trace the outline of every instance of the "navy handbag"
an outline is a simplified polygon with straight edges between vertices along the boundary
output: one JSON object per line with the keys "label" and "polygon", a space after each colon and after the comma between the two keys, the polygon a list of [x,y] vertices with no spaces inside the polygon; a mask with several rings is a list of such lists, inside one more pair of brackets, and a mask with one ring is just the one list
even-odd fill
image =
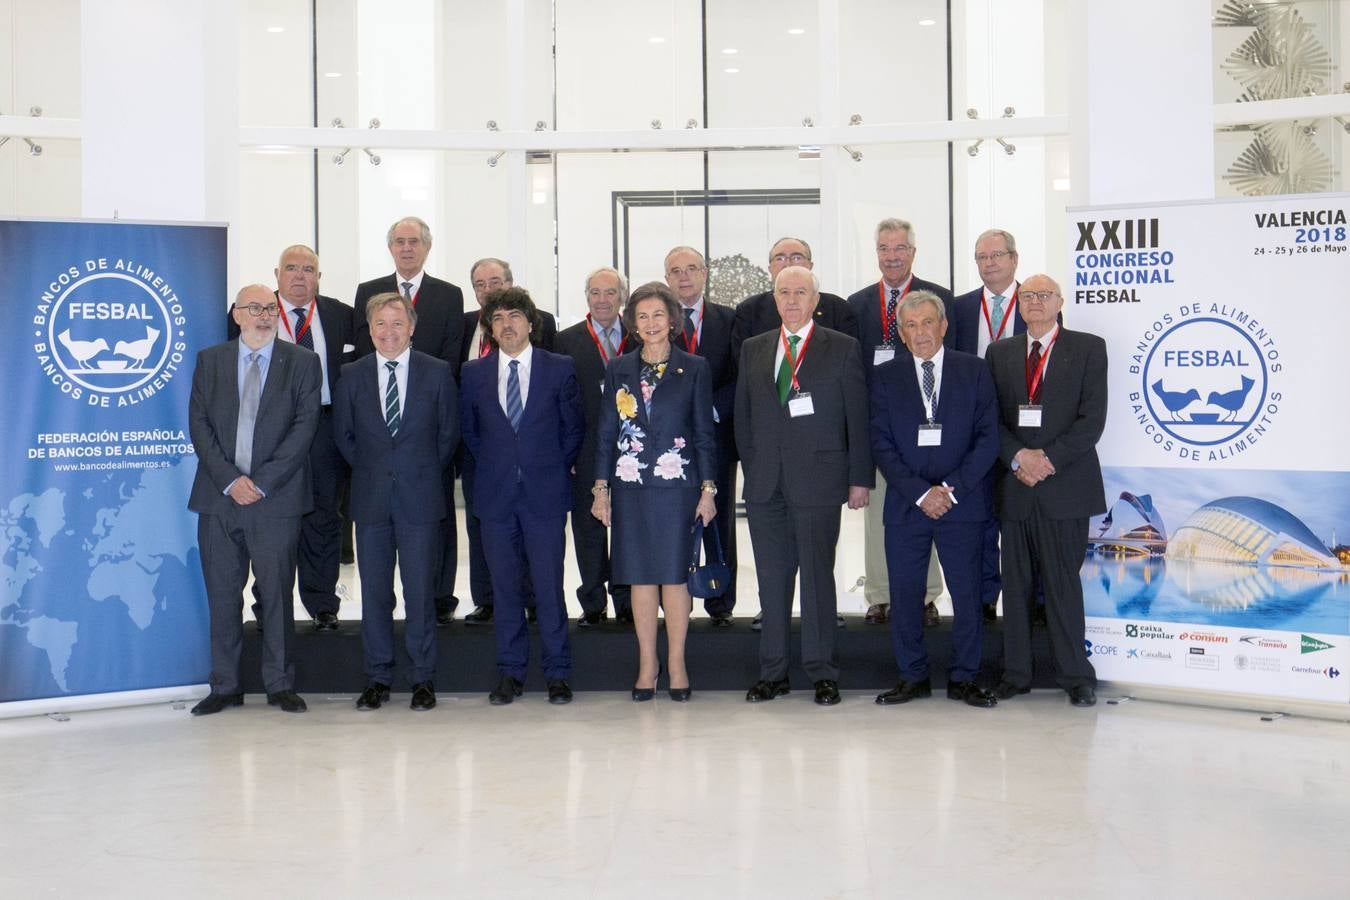
{"label": "navy handbag", "polygon": [[704,599],[721,597],[728,588],[731,574],[724,557],[717,524],[714,519],[711,526],[716,552],[716,561],[709,560],[708,564],[700,566],[700,554],[703,541],[703,524],[701,518],[696,518],[692,530],[694,536],[692,556],[688,571],[687,582],[688,589],[691,596]]}

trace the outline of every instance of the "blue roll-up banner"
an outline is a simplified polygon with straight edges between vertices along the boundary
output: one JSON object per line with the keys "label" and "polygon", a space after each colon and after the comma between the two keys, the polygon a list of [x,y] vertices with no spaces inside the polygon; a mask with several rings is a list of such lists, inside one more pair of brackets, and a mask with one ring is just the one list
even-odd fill
{"label": "blue roll-up banner", "polygon": [[1108,423],[1099,446],[1110,512],[1091,522],[1088,557],[1082,570],[1089,656],[1100,678],[1166,687],[1345,704],[1350,698],[1350,425],[1339,396],[1350,375],[1345,288],[1350,271],[1350,194],[1322,194],[1070,211],[1069,277],[1063,286],[1065,323],[1103,336],[1109,345]]}
{"label": "blue roll-up banner", "polygon": [[4,533],[0,563],[0,702],[202,684],[209,675],[208,614],[196,543],[196,518],[185,506],[197,464],[186,430],[193,360],[201,348],[224,339],[226,296],[226,230],[224,226],[0,220],[0,304],[11,327],[0,335],[4,390],[0,390],[0,524]]}

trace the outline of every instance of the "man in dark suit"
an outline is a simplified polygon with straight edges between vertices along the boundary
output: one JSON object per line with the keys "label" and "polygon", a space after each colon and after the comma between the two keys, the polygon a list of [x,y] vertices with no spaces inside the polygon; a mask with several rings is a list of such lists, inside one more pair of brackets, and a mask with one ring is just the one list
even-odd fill
{"label": "man in dark suit", "polygon": [[1107,355],[1104,341],[1098,336],[1066,329],[1056,322],[1063,300],[1058,284],[1045,275],[1035,275],[1021,284],[1018,297],[1028,331],[990,345],[986,357],[998,393],[1002,466],[996,478],[996,512],[1000,520],[1003,557],[1004,674],[994,693],[1001,700],[1029,691],[1033,673],[1028,606],[1033,563],[1045,595],[1049,634],[1059,682],[1075,707],[1095,704],[1095,671],[1086,657],[1084,611],[1080,569],[1086,553],[1089,517],[1106,511],[1102,474],[1095,448],[1105,426],[1107,403]]}
{"label": "man in dark suit", "polygon": [[[781,326],[773,290],[745,297],[735,308],[732,338],[732,357],[739,358],[740,348],[745,340],[756,335],[775,330]],[[845,299],[823,291],[813,317],[816,324],[848,335],[859,339],[857,318],[852,306]],[[773,244],[769,253],[769,273],[772,280],[789,265],[813,269],[811,250],[807,242],[799,238],[783,237]]]}
{"label": "man in dark suit", "polygon": [[623,276],[614,268],[602,267],[590,273],[584,284],[589,312],[585,319],[558,333],[555,349],[573,360],[579,382],[585,417],[585,437],[572,474],[572,507],[570,520],[580,581],[576,594],[583,611],[577,626],[588,627],[599,624],[606,618],[606,585],[613,600],[616,617],[620,622],[632,622],[629,585],[611,585],[607,527],[592,513],[597,438],[606,365],[611,359],[636,350],[640,343],[627,335],[619,314],[628,299],[628,285]]}
{"label": "man in dark suit", "polygon": [[[492,586],[478,522],[473,510],[474,480],[473,461],[462,448],[455,461],[461,475],[465,506],[466,527],[468,534],[471,596],[476,608],[464,616],[465,624],[471,626],[492,624],[494,604]],[[510,263],[499,258],[482,258],[471,266],[470,281],[477,303],[477,308],[464,314],[464,338],[460,352],[461,362],[486,357],[494,349],[490,339],[491,328],[481,321],[481,308],[490,294],[514,286]],[[536,309],[541,325],[530,334],[530,341],[533,346],[552,351],[557,330],[556,321],[551,313]],[[527,576],[525,582],[527,616],[533,620],[534,611],[533,593]]]}
{"label": "man in dark suit", "polygon": [[747,693],[748,702],[767,701],[788,692],[789,629],[795,577],[800,573],[802,664],[814,683],[817,704],[832,705],[840,701],[834,643],[837,604],[834,565],[843,502],[853,509],[867,506],[875,472],[869,441],[866,379],[858,342],[847,336],[815,325],[812,318],[820,287],[815,275],[803,267],[788,267],[779,273],[774,291],[783,324],[778,331],[753,337],[743,344],[736,393],[735,435],[746,476],[744,492],[759,583],[763,622],[760,647],[760,678]]}
{"label": "man in dark suit", "polygon": [[[359,284],[355,298],[356,355],[361,358],[375,351],[366,316],[366,304],[375,294],[398,293],[411,300],[417,312],[417,324],[412,346],[414,350],[444,360],[458,378],[461,347],[463,343],[464,299],[460,287],[425,273],[424,266],[432,245],[432,236],[426,221],[410,215],[397,221],[387,231],[387,246],[396,268],[394,273]],[[454,595],[458,555],[457,523],[453,514],[454,492],[454,470],[446,471],[444,490],[451,513],[444,522],[444,544],[436,590],[436,616],[438,625],[449,625],[459,601]]]}
{"label": "man in dark suit", "polygon": [[302,517],[314,506],[308,457],[320,415],[322,369],[315,353],[276,339],[277,300],[266,286],[251,285],[238,292],[232,314],[241,337],[203,350],[196,359],[189,410],[189,431],[198,463],[188,507],[199,514],[198,543],[210,610],[211,692],[191,710],[193,715],[212,714],[243,703],[239,669],[242,640],[242,592],[252,565],[265,624],[262,672],[268,703],[288,712],[305,712],[306,704],[294,691],[294,668],[289,651],[293,629],[292,592]]}
{"label": "man in dark suit", "polygon": [[494,351],[485,358],[467,361],[462,370],[461,411],[463,440],[475,467],[474,504],[491,576],[495,606],[494,621],[499,679],[488,697],[493,705],[509,704],[522,693],[529,653],[524,604],[523,574],[528,571],[534,592],[550,704],[569,703],[571,662],[566,611],[562,592],[565,520],[572,506],[570,475],[584,436],[584,414],[572,359],[531,346],[530,334],[539,327],[539,317],[527,292],[511,287],[487,296],[482,316],[490,324]]}
{"label": "man in dark suit", "polygon": [[902,340],[908,350],[875,370],[870,395],[872,449],[877,466],[889,484],[883,516],[891,597],[891,635],[899,673],[898,686],[877,696],[876,703],[890,706],[932,694],[924,642],[923,600],[933,545],[937,547],[952,595],[954,652],[947,685],[947,697],[978,707],[994,707],[996,699],[976,683],[982,656],[982,618],[980,606],[980,547],[986,523],[992,519],[992,469],[999,447],[996,395],[988,369],[979,357],[942,347],[948,324],[941,299],[927,291],[911,291],[897,307]]}
{"label": "man in dark suit", "polygon": [[[976,241],[974,258],[982,281],[981,286],[954,299],[948,316],[949,324],[945,343],[949,348],[983,357],[991,342],[1026,331],[1026,324],[1018,308],[1016,272],[1018,257],[1014,235],[1002,229],[989,229],[980,234]],[[986,620],[996,619],[996,605],[1001,586],[998,540],[999,529],[998,520],[991,517],[987,525],[982,548],[982,580],[981,599]]]}
{"label": "man in dark suit", "polygon": [[[907,220],[886,217],[876,225],[875,239],[880,281],[853,293],[848,299],[857,316],[862,351],[870,385],[875,367],[891,360],[902,347],[896,312],[899,303],[911,291],[925,290],[934,293],[947,305],[952,301],[949,289],[913,276],[912,268],[917,249],[913,226]],[[864,519],[865,593],[869,607],[865,619],[874,625],[887,622],[890,597],[885,548],[883,515],[886,486],[884,475],[876,477],[875,494]],[[930,561],[924,623],[930,626],[938,624],[938,611],[934,602],[943,587],[935,553]]]}
{"label": "man in dark suit", "polygon": [[393,577],[396,559],[402,583],[406,623],[405,644],[411,662],[412,710],[428,710],[435,706],[436,627],[434,598],[443,544],[443,522],[453,511],[444,492],[444,469],[450,466],[459,434],[457,390],[448,362],[411,349],[417,321],[417,311],[408,297],[391,291],[367,299],[367,329],[376,351],[347,366],[335,400],[335,430],[341,452],[352,467],[352,513],[355,521],[363,604],[362,638],[367,685],[355,704],[358,710],[375,710],[389,699],[394,667],[393,616],[395,604]]}
{"label": "man in dark suit", "polygon": [[[664,262],[666,282],[675,293],[684,311],[685,319],[682,333],[676,343],[682,349],[707,359],[711,372],[717,447],[716,509],[725,559],[732,574],[722,598],[704,598],[704,607],[715,627],[730,627],[737,582],[737,540],[735,492],[737,460],[734,420],[737,368],[737,359],[732,350],[732,335],[735,316],[734,309],[705,301],[704,293],[708,272],[703,254],[692,247],[678,246],[669,251]],[[704,549],[710,558],[716,553],[714,532],[708,528],[704,533]]]}

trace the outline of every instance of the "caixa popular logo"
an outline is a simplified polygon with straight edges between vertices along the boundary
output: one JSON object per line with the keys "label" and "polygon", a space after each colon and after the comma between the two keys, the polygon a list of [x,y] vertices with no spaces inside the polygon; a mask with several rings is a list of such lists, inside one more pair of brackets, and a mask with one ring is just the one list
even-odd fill
{"label": "caixa popular logo", "polygon": [[1179,458],[1215,462],[1233,458],[1255,444],[1264,435],[1278,413],[1281,394],[1273,383],[1282,366],[1275,338],[1265,323],[1232,304],[1195,302],[1159,316],[1142,335],[1129,359],[1131,374],[1139,377],[1138,388],[1129,394],[1133,416],[1154,445]]}
{"label": "caixa popular logo", "polygon": [[88,259],[55,275],[42,294],[33,317],[34,354],[45,376],[61,394],[97,407],[125,407],[143,402],[164,389],[180,368],[186,348],[183,329],[186,322],[182,302],[167,280],[145,265],[129,260]]}

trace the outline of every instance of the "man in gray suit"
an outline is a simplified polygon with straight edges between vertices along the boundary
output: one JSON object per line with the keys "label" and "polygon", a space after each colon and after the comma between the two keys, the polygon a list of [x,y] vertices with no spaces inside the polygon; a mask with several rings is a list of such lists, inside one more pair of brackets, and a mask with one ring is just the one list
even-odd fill
{"label": "man in gray suit", "polygon": [[870,448],[868,395],[859,343],[854,338],[815,324],[813,314],[819,299],[819,280],[805,267],[789,266],[777,275],[774,294],[782,325],[777,329],[746,340],[742,347],[735,399],[735,438],[745,472],[744,492],[759,583],[763,619],[760,650],[760,680],[746,693],[748,702],[761,702],[788,693],[789,626],[795,578],[801,573],[802,664],[814,683],[816,704],[831,705],[840,702],[834,646],[837,601],[834,568],[842,503],[853,509],[866,507],[875,472]]}
{"label": "man in gray suit", "polygon": [[242,636],[242,592],[252,565],[264,622],[262,672],[268,703],[288,712],[305,712],[306,704],[294,691],[294,669],[288,653],[294,625],[291,594],[295,579],[301,518],[314,507],[308,455],[320,415],[322,372],[318,356],[308,349],[277,339],[277,301],[270,288],[252,284],[238,292],[231,314],[241,336],[199,352],[196,362],[189,409],[190,434],[198,465],[188,507],[199,514],[198,543],[210,609],[211,693],[192,709],[192,715],[209,715],[243,702],[239,671]]}
{"label": "man in gray suit", "polygon": [[1058,284],[1046,275],[1034,275],[1022,283],[1018,293],[1027,332],[991,343],[985,354],[999,398],[1000,462],[994,497],[1003,540],[1004,674],[994,693],[1001,701],[1029,691],[1033,675],[1028,610],[1033,563],[1045,592],[1049,636],[1059,683],[1075,707],[1095,705],[1095,672],[1085,652],[1084,606],[1080,570],[1086,554],[1089,517],[1106,512],[1103,478],[1095,448],[1105,426],[1107,407],[1107,353],[1100,336],[1065,329],[1056,321],[1064,301]]}

